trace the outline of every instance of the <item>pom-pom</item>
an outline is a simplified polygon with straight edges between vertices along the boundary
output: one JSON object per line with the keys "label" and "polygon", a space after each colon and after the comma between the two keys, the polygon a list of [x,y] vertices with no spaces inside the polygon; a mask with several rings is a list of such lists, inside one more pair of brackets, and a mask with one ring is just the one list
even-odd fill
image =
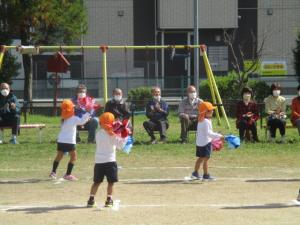
{"label": "pom-pom", "polygon": [[228,135],[226,136],[225,137],[225,141],[227,142],[230,149],[235,149],[239,147],[240,145],[240,138],[236,136],[232,135]]}
{"label": "pom-pom", "polygon": [[129,136],[125,145],[122,150],[124,152],[128,154],[130,153],[133,146],[134,140],[132,136]]}

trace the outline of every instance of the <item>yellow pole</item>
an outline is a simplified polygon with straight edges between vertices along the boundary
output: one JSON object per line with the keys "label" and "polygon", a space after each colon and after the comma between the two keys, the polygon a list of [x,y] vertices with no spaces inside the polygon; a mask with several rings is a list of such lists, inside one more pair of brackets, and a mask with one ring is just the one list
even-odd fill
{"label": "yellow pole", "polygon": [[108,90],[107,86],[108,88],[107,79],[107,51],[108,47],[106,46],[101,46],[100,48],[102,52],[102,70],[103,86],[103,98],[104,104],[107,102],[108,98]]}
{"label": "yellow pole", "polygon": [[[136,50],[142,49],[140,50],[147,49],[151,50],[156,49],[174,49],[172,48],[179,49],[196,48],[200,48],[200,45],[156,45],[134,46],[123,45],[119,46],[106,46],[110,49],[138,49]],[[51,50],[55,51],[63,49],[64,50],[72,50],[91,49],[98,49],[100,45],[84,45],[80,46],[74,45],[76,46],[23,46],[24,47],[28,50],[32,49],[33,50],[37,49],[42,50]],[[22,46],[10,46],[6,46],[7,49],[22,49]]]}
{"label": "yellow pole", "polygon": [[221,110],[226,122],[227,128],[230,129],[230,125],[228,119],[223,105],[222,100],[219,93],[216,82],[214,78],[212,70],[210,65],[209,62],[206,51],[206,46],[201,46],[201,52],[202,50],[203,57],[205,64],[206,69],[208,76],[210,76],[212,83],[213,88],[215,92],[217,99],[217,100],[221,106]]}
{"label": "yellow pole", "polygon": [[0,71],[2,69],[2,65],[4,57],[5,50],[5,46],[3,45],[1,45],[0,48]]}
{"label": "yellow pole", "polygon": [[[208,81],[211,94],[213,102],[213,104],[214,104],[218,103],[216,101],[216,96],[214,91],[211,77],[207,71],[207,73]],[[221,125],[221,121],[218,106],[216,109],[216,114],[218,122],[218,125]],[[205,61],[204,63],[206,63]]]}

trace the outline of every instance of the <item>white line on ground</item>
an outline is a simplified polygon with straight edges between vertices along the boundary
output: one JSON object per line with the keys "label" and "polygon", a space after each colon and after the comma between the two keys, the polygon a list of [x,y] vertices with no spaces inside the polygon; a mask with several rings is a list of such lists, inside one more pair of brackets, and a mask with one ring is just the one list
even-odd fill
{"label": "white line on ground", "polygon": [[[259,203],[251,204],[243,204],[235,203],[225,204],[227,203],[221,204],[126,204],[122,204],[118,207],[123,208],[138,208],[142,207],[147,208],[166,207],[177,208],[188,208],[193,207],[206,208],[204,207],[213,208],[251,208],[255,209],[256,208],[289,207],[296,206],[300,206],[300,203],[295,200],[291,200],[290,202],[284,203],[278,203],[274,204],[272,203],[268,204],[264,203],[258,204]],[[32,210],[34,209],[39,210],[43,210],[43,209],[47,210],[64,209],[69,209],[74,208],[74,209],[78,208],[78,209],[87,207],[86,206],[86,205],[79,204],[69,205],[71,204],[65,205],[52,205],[46,204],[48,205],[35,204],[37,205],[0,205],[0,211],[7,212],[13,211]]]}
{"label": "white line on ground", "polygon": [[[243,181],[241,182],[250,181],[254,182],[257,181],[272,181],[276,182],[276,181],[280,182],[284,181],[291,182],[298,181],[299,179],[300,178],[292,177],[242,177],[217,177],[216,180],[219,181]],[[185,182],[187,181],[184,176],[183,178],[144,178],[146,179],[139,178],[121,179],[120,182],[172,182]],[[35,180],[29,179],[23,178],[25,179],[10,179],[0,180],[0,184],[13,184],[14,182],[27,184],[28,183],[35,183]],[[62,178],[60,179],[54,180],[46,179],[48,180],[43,180],[41,181],[45,182],[49,181],[54,183],[55,184],[59,184],[65,182]],[[88,177],[87,181],[88,180],[92,179],[92,177]]]}

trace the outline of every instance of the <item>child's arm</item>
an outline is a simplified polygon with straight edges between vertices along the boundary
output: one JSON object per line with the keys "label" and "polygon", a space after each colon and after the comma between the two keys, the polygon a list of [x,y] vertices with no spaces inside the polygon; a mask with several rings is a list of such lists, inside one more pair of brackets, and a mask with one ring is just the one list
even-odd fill
{"label": "child's arm", "polygon": [[121,137],[117,135],[115,135],[114,138],[114,143],[117,149],[120,150],[124,147],[127,141],[128,137],[124,138]]}
{"label": "child's arm", "polygon": [[90,118],[90,113],[84,113],[86,114],[82,115],[82,117],[80,118],[76,116],[75,119],[76,117],[75,121],[75,124],[80,126],[85,124]]}
{"label": "child's arm", "polygon": [[208,122],[205,122],[205,128],[207,131],[208,138],[209,137],[213,139],[220,138],[221,138],[223,137],[224,136],[218,133],[214,132],[213,131],[212,129],[211,126],[209,126]]}

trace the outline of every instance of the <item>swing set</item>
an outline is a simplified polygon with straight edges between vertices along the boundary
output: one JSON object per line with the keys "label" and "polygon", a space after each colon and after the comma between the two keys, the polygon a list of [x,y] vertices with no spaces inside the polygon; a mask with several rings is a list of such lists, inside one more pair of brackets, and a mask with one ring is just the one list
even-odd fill
{"label": "swing set", "polygon": [[[207,76],[208,81],[213,104],[217,106],[216,111],[217,120],[219,125],[221,124],[220,114],[222,113],[225,119],[227,128],[230,129],[230,125],[223,104],[209,61],[207,54],[207,49],[205,45],[161,45],[157,46],[153,45],[141,46],[110,46],[106,45],[94,46],[89,45],[87,46],[8,46],[0,45],[0,70],[1,70],[4,57],[5,50],[16,49],[21,54],[39,54],[43,50],[53,51],[72,50],[96,49],[100,49],[102,56],[102,64],[103,94],[103,98],[104,104],[108,99],[108,93],[107,70],[107,55],[109,50],[116,50],[123,49],[125,57],[125,66],[126,78],[128,77],[127,58],[127,49],[138,50],[146,50],[146,54],[149,54],[149,50],[158,50],[156,49],[164,50],[171,49],[174,58],[176,48],[177,49],[199,49],[201,55],[203,59]],[[148,75],[149,77],[149,71],[147,71]],[[189,57],[188,55],[183,57]]]}

